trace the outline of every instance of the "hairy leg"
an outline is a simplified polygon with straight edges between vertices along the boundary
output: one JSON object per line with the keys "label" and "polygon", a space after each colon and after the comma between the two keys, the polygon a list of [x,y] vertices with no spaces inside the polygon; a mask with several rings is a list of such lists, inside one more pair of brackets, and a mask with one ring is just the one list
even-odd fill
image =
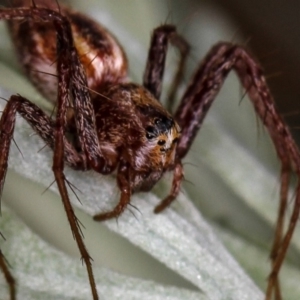
{"label": "hairy leg", "polygon": [[[280,196],[281,204],[279,210],[274,242],[271,255],[272,263],[272,271],[270,275],[267,292],[266,299],[270,300],[274,291],[277,300],[280,299],[279,293],[278,274],[287,250],[299,216],[300,210],[300,154],[297,146],[287,126],[276,110],[274,101],[260,66],[244,48],[230,43],[219,43],[211,49],[196,72],[184,95],[175,115],[176,120],[182,128],[182,134],[177,146],[177,160],[181,160],[187,153],[210,107],[228,74],[232,70],[236,71],[244,88],[247,92],[254,106],[256,112],[267,129],[271,137],[277,153],[282,165],[281,174],[281,189]],[[290,186],[289,175],[293,169],[298,177],[294,206],[287,230],[283,235],[283,227],[289,184]]]}
{"label": "hairy leg", "polygon": [[159,27],[154,30],[152,34],[148,55],[147,61],[146,68],[144,73],[143,82],[144,87],[148,89],[159,101],[160,97],[162,88],[162,83],[165,66],[165,62],[169,43],[178,49],[180,53],[180,58],[178,66],[172,82],[171,88],[167,97],[167,103],[166,108],[170,111],[172,105],[174,101],[178,87],[181,82],[183,77],[183,73],[187,57],[190,49],[189,45],[182,36],[177,33],[175,26],[166,24]]}
{"label": "hairy leg", "polygon": [[[58,53],[57,60],[58,91],[57,108],[57,113],[55,122],[54,141],[54,146],[53,171],[73,235],[76,241],[83,260],[86,266],[92,293],[94,300],[99,299],[92,270],[91,259],[84,244],[79,224],[69,199],[64,172],[65,134],[67,124],[66,111],[71,102],[69,95],[72,82],[72,91],[74,100],[74,104],[80,119],[77,124],[81,125],[77,128],[80,142],[85,141],[84,126],[88,126],[90,130],[88,135],[91,139],[90,143],[96,142],[98,146],[97,134],[95,127],[95,117],[93,112],[89,115],[83,110],[86,109],[90,112],[92,105],[89,96],[85,99],[77,99],[87,94],[86,89],[87,85],[85,76],[81,65],[79,61],[77,52],[73,44],[71,29],[68,19],[63,16],[59,13],[48,9],[40,8],[34,6],[30,8],[6,9],[0,9],[0,19],[12,20],[13,19],[32,19],[42,22],[53,22],[57,35],[57,49]],[[2,186],[4,181],[7,168],[7,161],[10,143],[14,126],[14,122],[9,121],[8,117],[13,111],[8,104],[3,114],[0,122],[1,134],[0,173],[0,179]],[[100,153],[100,148],[95,147],[96,153],[90,154],[85,148],[89,148],[89,144],[82,144],[82,149],[86,157],[87,164],[93,166],[97,165],[98,169],[105,168],[105,162]],[[17,106],[18,101],[13,100],[8,103]],[[78,63],[72,66],[73,61]],[[81,107],[78,103],[82,100]],[[3,130],[6,125],[7,129]]]}
{"label": "hairy leg", "polygon": [[121,194],[118,204],[116,205],[114,209],[108,212],[98,214],[94,216],[94,220],[97,221],[103,221],[114,218],[118,218],[124,211],[127,206],[130,202],[131,194],[132,194],[130,184],[129,177],[130,179],[130,171],[127,165],[125,164],[120,164],[118,171],[117,177],[117,181]]}
{"label": "hairy leg", "polygon": [[0,268],[2,271],[4,275],[6,281],[8,285],[10,294],[10,300],[15,300],[16,298],[16,292],[15,281],[9,270],[7,263],[3,254],[0,249]]}

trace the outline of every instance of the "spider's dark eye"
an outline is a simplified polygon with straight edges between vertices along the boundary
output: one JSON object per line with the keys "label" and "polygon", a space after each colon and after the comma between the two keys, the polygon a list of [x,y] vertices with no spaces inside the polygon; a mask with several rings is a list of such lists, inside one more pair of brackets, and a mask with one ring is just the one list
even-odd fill
{"label": "spider's dark eye", "polygon": [[173,124],[173,120],[170,118],[163,116],[162,116],[154,119],[154,123],[157,128],[160,132],[164,132],[169,131]]}
{"label": "spider's dark eye", "polygon": [[149,139],[153,139],[155,136],[155,128],[151,126],[148,126],[146,129],[146,138]]}
{"label": "spider's dark eye", "polygon": [[155,125],[159,125],[162,121],[161,119],[157,118],[154,120]]}
{"label": "spider's dark eye", "polygon": [[179,139],[177,138],[175,138],[172,142],[173,144],[177,143]]}
{"label": "spider's dark eye", "polygon": [[161,146],[165,145],[166,141],[164,140],[159,140],[157,144]]}

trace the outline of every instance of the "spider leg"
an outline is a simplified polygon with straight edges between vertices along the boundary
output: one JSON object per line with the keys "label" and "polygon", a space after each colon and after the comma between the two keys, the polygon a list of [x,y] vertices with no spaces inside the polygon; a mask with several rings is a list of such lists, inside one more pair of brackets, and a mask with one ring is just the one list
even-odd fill
{"label": "spider leg", "polygon": [[159,213],[167,207],[175,200],[179,193],[182,180],[184,178],[183,167],[181,163],[182,162],[178,162],[175,167],[173,171],[173,178],[172,187],[169,195],[164,199],[155,207],[154,211],[155,213]]}
{"label": "spider leg", "polygon": [[[290,177],[290,170],[284,167],[289,165],[287,161],[282,163],[281,174],[281,184],[280,197],[281,201],[278,210],[278,216],[275,231],[275,235],[270,255],[270,258],[272,263],[273,273],[276,266],[276,258],[278,254],[281,244],[284,232],[283,233],[285,217],[285,213],[287,209],[288,199],[287,200]],[[271,298],[273,287],[274,286],[275,299],[281,300],[280,284],[279,279],[276,275],[272,277],[272,273],[269,280],[268,289],[265,296]]]}
{"label": "spider leg", "polygon": [[[54,150],[55,138],[54,134],[55,130],[55,122],[49,117],[37,106],[21,96],[15,95],[9,99],[1,117],[0,124],[0,177],[0,195],[2,191],[8,164],[8,158],[10,146],[13,135],[16,117],[16,113],[20,114],[46,143],[50,148]],[[64,159],[71,168],[78,170],[87,170],[86,159],[84,154],[78,153],[71,143],[64,137],[64,142],[65,146],[64,153]]]}
{"label": "spider leg", "polygon": [[170,110],[172,106],[178,87],[182,80],[183,74],[184,69],[187,57],[190,49],[189,45],[182,36],[177,33],[175,26],[166,24],[159,27],[154,30],[151,39],[148,55],[146,67],[144,74],[143,81],[143,86],[149,90],[155,97],[155,98],[159,100],[161,95],[162,83],[163,75],[165,67],[165,61],[167,52],[168,42],[169,42],[180,51],[180,58],[178,66],[172,82],[171,88],[167,97],[167,109]]}
{"label": "spider leg", "polygon": [[[54,150],[53,167],[52,167],[57,184],[72,231],[74,237],[76,241],[83,260],[86,266],[92,293],[94,300],[99,299],[93,273],[91,259],[83,241],[79,223],[69,199],[64,172],[64,138],[67,125],[67,108],[70,102],[69,95],[70,88],[73,95],[76,118],[81,119],[75,123],[82,125],[77,128],[80,143],[84,147],[82,149],[86,156],[88,163],[93,163],[97,157],[92,156],[86,151],[86,138],[91,138],[96,136],[96,146],[98,141],[95,128],[95,117],[91,107],[92,105],[86,89],[87,84],[82,67],[79,61],[77,52],[73,44],[73,40],[70,25],[67,19],[58,14],[59,18],[53,22],[56,28],[57,34],[57,50],[58,54],[57,63],[58,87],[58,96]],[[86,96],[86,100],[82,108],[88,110],[84,112],[78,109],[78,104],[82,96]],[[94,131],[87,135],[83,134],[83,126],[88,126],[94,128]],[[86,123],[91,120],[91,125]],[[98,154],[96,150],[94,154]],[[74,66],[73,62],[77,63]],[[103,158],[100,163],[103,163]]]}
{"label": "spider leg", "polygon": [[[54,147],[54,141],[55,123],[38,107],[26,99],[20,96],[12,96],[9,100],[3,112],[0,122],[1,131],[0,132],[0,194],[1,196],[8,164],[8,159],[10,146],[14,130],[16,117],[16,113],[19,113],[31,126],[46,143],[53,149]],[[86,161],[84,155],[78,154],[71,144],[65,139],[64,143],[65,143],[64,155],[66,162],[73,168],[75,169],[86,170]],[[11,299],[15,299],[15,282],[7,267],[3,256],[0,251],[0,267],[2,270],[8,283],[10,289]]]}
{"label": "spider leg", "polygon": [[108,212],[98,214],[94,216],[94,220],[97,221],[103,221],[114,218],[118,218],[124,211],[127,206],[130,202],[132,191],[131,193],[130,181],[127,179],[130,178],[130,170],[127,164],[123,164],[121,163],[118,169],[117,177],[117,181],[121,194],[120,199],[118,203],[113,210],[112,210]]}
{"label": "spider leg", "polygon": [[[87,87],[86,80],[81,64],[79,62],[77,52],[73,44],[73,40],[70,25],[67,18],[56,12],[48,9],[32,7],[31,8],[5,9],[0,9],[0,18],[5,19],[21,19],[28,18],[46,22],[53,22],[57,33],[57,65],[58,85],[57,114],[55,123],[54,140],[54,146],[53,171],[67,216],[72,232],[78,246],[82,259],[85,263],[94,300],[99,299],[92,269],[91,258],[84,244],[79,224],[72,207],[69,198],[63,171],[64,167],[65,139],[65,131],[67,124],[66,114],[68,105],[71,103],[69,93],[72,84],[72,92],[76,111],[75,112],[79,119],[76,124],[81,123],[77,128],[80,142],[84,142],[81,144],[88,163],[95,168],[101,169],[105,168],[105,162],[101,155],[99,147],[93,147],[93,153],[86,151],[90,143],[94,142],[93,146],[98,146],[98,141],[95,128],[95,116],[91,109],[92,105],[89,96],[83,100],[81,105],[78,110],[80,100],[78,98],[87,94],[86,87]],[[2,185],[7,167],[7,163],[8,149],[6,148],[9,143],[7,140],[2,146],[4,150],[2,157],[0,161]],[[93,130],[84,135],[84,126],[87,126],[87,130]],[[6,132],[1,132],[1,137],[5,136]],[[88,138],[92,138],[90,142],[86,142]],[[9,123],[11,128],[14,124]],[[92,124],[87,124],[88,120]],[[75,62],[77,64],[71,65]]]}
{"label": "spider leg", "polygon": [[[287,251],[292,238],[293,233],[299,219],[300,211],[300,184],[298,179],[296,190],[296,197],[294,201],[294,205],[288,226],[286,232],[281,241],[281,243],[278,247],[277,252],[276,249],[272,249],[273,258],[272,263],[272,270],[269,276],[268,285],[266,295],[266,300],[271,299],[273,290],[274,289],[276,300],[281,300],[282,298],[280,294],[280,288],[278,285],[279,279],[278,281],[278,276],[279,272]],[[300,172],[297,171],[297,176],[300,177]],[[278,234],[276,231],[275,235],[275,239]],[[280,210],[278,220],[280,219]]]}
{"label": "spider leg", "polygon": [[[287,126],[277,111],[271,94],[260,66],[244,48],[228,43],[220,43],[212,48],[196,72],[182,99],[181,103],[176,111],[175,118],[182,129],[182,134],[177,146],[177,160],[180,161],[187,153],[197,132],[201,126],[204,118],[228,74],[231,70],[235,70],[248,94],[254,106],[256,112],[269,132],[277,153],[282,165],[281,174],[281,187],[280,196],[281,204],[279,210],[274,242],[271,256],[272,262],[272,271],[269,279],[266,299],[270,300],[273,291],[275,293],[276,299],[280,300],[278,275],[298,219],[300,211],[300,154],[297,146]],[[283,226],[284,216],[286,211],[290,172],[293,168],[298,178],[295,200],[291,218],[285,234],[283,234]]]}
{"label": "spider leg", "polygon": [[0,249],[0,268],[2,271],[4,275],[6,281],[8,285],[10,294],[10,300],[15,300],[16,298],[16,293],[15,280],[11,274],[8,268],[5,258],[3,254]]}

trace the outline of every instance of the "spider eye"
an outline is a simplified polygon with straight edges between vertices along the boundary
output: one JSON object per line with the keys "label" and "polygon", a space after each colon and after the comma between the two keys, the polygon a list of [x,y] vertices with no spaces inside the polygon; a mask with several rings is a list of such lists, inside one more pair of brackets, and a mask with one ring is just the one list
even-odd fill
{"label": "spider eye", "polygon": [[148,126],[146,129],[146,138],[149,139],[153,139],[155,136],[155,128],[151,126]]}
{"label": "spider eye", "polygon": [[154,123],[156,127],[157,127],[160,132],[164,132],[169,131],[173,124],[173,119],[165,116],[161,116],[154,119]]}
{"label": "spider eye", "polygon": [[177,143],[179,139],[177,138],[175,138],[172,142],[173,144]]}
{"label": "spider eye", "polygon": [[156,118],[154,121],[155,126],[156,125],[158,125],[163,122],[162,121],[160,118]]}
{"label": "spider eye", "polygon": [[164,140],[159,140],[157,144],[160,146],[161,146],[165,145],[166,141]]}

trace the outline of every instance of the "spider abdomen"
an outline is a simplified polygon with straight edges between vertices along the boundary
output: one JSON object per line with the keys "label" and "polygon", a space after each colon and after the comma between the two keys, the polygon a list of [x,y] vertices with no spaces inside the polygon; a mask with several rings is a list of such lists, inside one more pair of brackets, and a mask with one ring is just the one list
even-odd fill
{"label": "spider abdomen", "polygon": [[[123,82],[127,80],[127,59],[122,48],[114,36],[103,27],[88,17],[80,13],[65,7],[61,7],[61,12],[68,17],[71,26],[74,44],[86,74],[89,90],[101,91],[107,84]],[[39,91],[50,101],[55,103],[57,99],[57,88],[56,67],[57,54],[56,47],[56,32],[52,23],[29,20],[20,22],[8,22],[9,27],[18,57],[27,75]],[[22,6],[29,5],[27,0],[23,0],[14,2],[16,6]],[[45,6],[50,1],[38,0],[35,3]],[[52,3],[51,9],[58,9]]]}

